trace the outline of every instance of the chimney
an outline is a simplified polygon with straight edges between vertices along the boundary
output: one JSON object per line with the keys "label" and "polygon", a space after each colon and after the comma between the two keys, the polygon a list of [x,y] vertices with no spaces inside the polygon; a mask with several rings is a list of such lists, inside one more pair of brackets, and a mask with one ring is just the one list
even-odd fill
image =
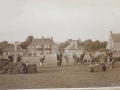
{"label": "chimney", "polygon": [[75,41],[75,49],[77,49],[77,41]]}
{"label": "chimney", "polygon": [[15,44],[15,46],[14,50],[17,51],[18,42],[16,40],[14,46]]}
{"label": "chimney", "polygon": [[111,36],[112,35],[112,31],[110,31]]}
{"label": "chimney", "polygon": [[42,35],[42,43],[44,41],[44,37]]}
{"label": "chimney", "polygon": [[53,41],[53,37],[51,37],[52,42]]}

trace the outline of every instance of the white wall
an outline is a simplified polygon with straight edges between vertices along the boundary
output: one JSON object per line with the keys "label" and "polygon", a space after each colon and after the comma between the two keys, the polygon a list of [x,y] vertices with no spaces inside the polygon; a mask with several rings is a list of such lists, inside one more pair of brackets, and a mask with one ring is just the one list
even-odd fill
{"label": "white wall", "polygon": [[113,46],[113,42],[111,34],[110,36],[106,47],[106,49],[108,49],[112,50]]}

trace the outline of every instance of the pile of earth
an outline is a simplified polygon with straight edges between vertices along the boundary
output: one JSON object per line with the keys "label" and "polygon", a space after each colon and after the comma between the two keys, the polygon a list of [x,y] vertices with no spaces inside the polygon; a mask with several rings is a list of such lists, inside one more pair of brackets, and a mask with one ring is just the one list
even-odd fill
{"label": "pile of earth", "polygon": [[22,74],[33,73],[37,73],[38,71],[37,72],[37,68],[36,64],[31,64],[27,66],[25,63],[22,62],[12,63],[8,61],[10,60],[6,59],[1,59],[0,62],[0,74]]}

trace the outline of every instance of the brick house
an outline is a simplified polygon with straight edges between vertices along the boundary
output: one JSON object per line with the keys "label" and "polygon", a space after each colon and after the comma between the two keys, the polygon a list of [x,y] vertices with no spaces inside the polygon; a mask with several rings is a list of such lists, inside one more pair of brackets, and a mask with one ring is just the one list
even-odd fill
{"label": "brick house", "polygon": [[14,54],[19,55],[23,55],[24,53],[24,49],[23,49],[19,46],[17,41],[16,40],[14,46],[9,48],[5,48],[3,51],[3,54],[7,54],[10,55],[8,54],[16,55]]}
{"label": "brick house", "polygon": [[45,53],[52,54],[57,52],[58,50],[58,45],[53,41],[53,37],[49,38],[45,38],[43,37],[40,39],[33,39],[33,41],[29,44],[27,48],[28,54],[34,54],[39,55],[43,53]]}
{"label": "brick house", "polygon": [[120,33],[113,33],[111,30],[109,38],[106,48],[107,49],[111,49],[109,50],[115,51],[119,50],[120,52]]}
{"label": "brick house", "polygon": [[72,53],[80,54],[84,52],[84,47],[80,46],[78,46],[77,41],[78,40],[71,40],[70,44],[64,49],[66,53],[68,53],[70,55],[74,54]]}

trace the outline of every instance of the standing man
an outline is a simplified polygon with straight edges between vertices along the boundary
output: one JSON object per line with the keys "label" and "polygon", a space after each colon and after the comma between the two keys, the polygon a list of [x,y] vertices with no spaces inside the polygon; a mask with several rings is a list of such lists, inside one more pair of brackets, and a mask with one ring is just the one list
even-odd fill
{"label": "standing man", "polygon": [[94,64],[94,56],[90,54],[89,53],[90,59],[90,65],[93,64]]}
{"label": "standing man", "polygon": [[83,60],[82,64],[85,64],[85,53],[83,53]]}
{"label": "standing man", "polygon": [[81,54],[80,58],[81,64],[84,64],[85,63],[84,60],[85,53]]}
{"label": "standing man", "polygon": [[13,64],[14,57],[13,59],[13,55],[11,55],[11,61]]}
{"label": "standing man", "polygon": [[19,62],[23,59],[22,58],[19,54],[17,57],[17,62]]}
{"label": "standing man", "polygon": [[114,68],[114,59],[112,55],[110,55],[109,54],[108,59],[109,68]]}
{"label": "standing man", "polygon": [[68,65],[68,57],[67,52],[65,55],[66,65]]}
{"label": "standing man", "polygon": [[77,65],[77,57],[75,53],[73,53],[73,55],[74,65]]}
{"label": "standing man", "polygon": [[105,52],[101,52],[100,57],[100,62],[102,69],[102,71],[106,71],[106,68],[105,64],[106,56]]}
{"label": "standing man", "polygon": [[44,56],[40,58],[40,67],[43,68],[43,64],[45,59],[45,56]]}
{"label": "standing man", "polygon": [[80,61],[82,65],[83,59],[83,54],[80,55]]}
{"label": "standing man", "polygon": [[61,66],[62,62],[62,53],[59,51],[57,54],[57,66]]}

